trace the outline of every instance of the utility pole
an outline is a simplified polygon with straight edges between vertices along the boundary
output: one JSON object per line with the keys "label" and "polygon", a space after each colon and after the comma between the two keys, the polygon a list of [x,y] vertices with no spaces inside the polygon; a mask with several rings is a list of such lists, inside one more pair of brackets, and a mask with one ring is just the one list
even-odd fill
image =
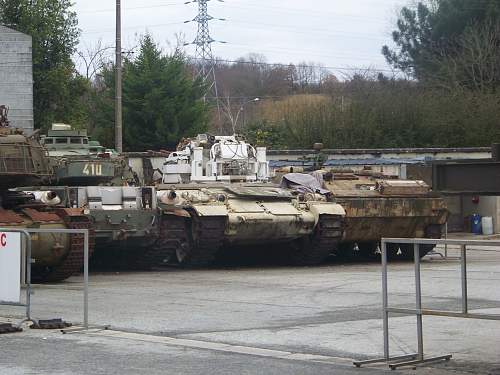
{"label": "utility pole", "polygon": [[121,34],[121,0],[116,0],[116,56],[115,67],[116,71],[115,84],[115,148],[118,153],[123,152],[123,140],[122,117],[122,57]]}

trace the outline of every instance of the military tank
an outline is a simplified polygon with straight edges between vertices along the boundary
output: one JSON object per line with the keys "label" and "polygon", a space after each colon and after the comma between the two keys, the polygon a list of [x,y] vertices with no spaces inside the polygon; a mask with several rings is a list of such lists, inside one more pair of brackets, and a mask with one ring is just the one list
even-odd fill
{"label": "military tank", "polygon": [[56,180],[54,184],[72,186],[127,186],[139,184],[137,176],[128,165],[126,159],[118,155],[112,150],[108,150],[101,146],[95,141],[90,141],[86,130],[76,130],[66,124],[53,124],[47,135],[41,136],[41,143],[48,151],[55,174]]}
{"label": "military tank", "polygon": [[[357,172],[346,169],[330,169],[323,165],[327,159],[321,152],[322,144],[315,144],[315,153],[302,159],[303,166],[296,162],[287,167],[281,166],[275,173],[279,180],[292,170],[319,174],[324,182],[323,187],[331,192],[333,199],[346,210],[345,222],[346,226],[341,242],[336,251],[337,256],[345,258],[353,257],[376,258],[380,252],[379,245],[382,238],[441,238],[443,227],[446,223],[449,215],[444,199],[437,193],[433,192],[424,181],[403,180],[395,176],[389,176],[367,170]],[[414,252],[410,244],[388,244],[388,259],[393,260],[413,260]],[[431,245],[420,246],[420,256],[424,256],[435,248]]]}
{"label": "military tank", "polygon": [[170,154],[163,167],[162,184],[157,187],[159,203],[161,208],[160,237],[154,249],[157,258],[182,265],[205,266],[210,264],[222,248],[238,249],[243,246],[270,246],[284,244],[287,250],[286,254],[291,263],[298,265],[314,265],[323,262],[335,248],[342,237],[345,211],[340,205],[329,201],[329,195],[318,191],[303,193],[280,187],[269,182],[270,177],[265,148],[254,148],[240,136],[221,136],[199,135],[196,139],[184,139],[175,151]]}
{"label": "military tank", "polygon": [[[448,211],[444,200],[436,193],[432,192],[429,186],[422,181],[391,179],[379,174],[371,175],[365,174],[347,173],[333,173],[326,183],[326,188],[331,191],[336,201],[346,209],[346,228],[340,249],[345,254],[351,253],[354,248],[364,257],[375,257],[381,238],[442,238],[442,229],[448,218]],[[388,244],[388,258],[392,260],[413,260],[414,252],[412,246],[405,244]],[[434,249],[433,245],[421,245],[420,250],[420,257],[424,256]]]}
{"label": "military tank", "polygon": [[[82,210],[77,209],[53,208],[45,203],[56,198],[53,194],[42,194],[38,196],[17,191],[9,190],[23,184],[42,184],[50,180],[53,176],[46,151],[34,136],[28,136],[21,130],[10,127],[7,117],[8,108],[0,105],[0,228],[7,228],[76,229],[92,229],[89,220],[83,214]],[[62,281],[80,270],[83,265],[83,257],[84,247],[82,235],[49,234],[40,234],[32,236],[32,258],[36,261],[32,266],[32,281]]]}
{"label": "military tank", "polygon": [[154,187],[139,186],[137,175],[133,172],[125,158],[89,139],[85,130],[75,130],[65,124],[54,124],[46,136],[42,136],[41,142],[48,150],[51,165],[55,171],[55,177],[50,184],[43,186],[27,186],[17,189],[27,194],[48,194],[54,198],[46,203],[54,206],[82,210],[93,226],[95,235],[95,251],[92,260],[93,265],[118,268],[134,268],[135,263],[143,268],[147,258],[146,250],[154,243],[157,237],[157,223],[158,212],[156,202],[156,193]]}

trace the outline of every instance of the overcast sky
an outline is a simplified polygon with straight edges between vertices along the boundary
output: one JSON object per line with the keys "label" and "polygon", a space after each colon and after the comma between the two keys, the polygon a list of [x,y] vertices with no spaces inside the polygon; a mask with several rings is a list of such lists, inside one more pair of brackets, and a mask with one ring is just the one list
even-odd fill
{"label": "overcast sky", "polygon": [[[213,17],[226,18],[225,22],[211,21],[211,32],[214,39],[227,42],[227,44],[212,44],[215,56],[231,60],[252,53],[265,54],[269,63],[284,63],[317,62],[330,67],[388,69],[380,52],[382,45],[390,42],[390,33],[394,28],[397,11],[410,0],[227,0],[223,3],[214,0],[209,2],[209,12]],[[185,0],[122,0],[124,51],[135,47],[139,35],[149,32],[161,46],[167,50],[169,43],[174,46],[177,34],[183,35],[188,42],[195,38],[197,28],[195,23],[183,23],[197,16],[197,4],[184,4]],[[74,0],[82,33],[80,49],[95,46],[100,39],[104,46],[114,46],[114,0]],[[189,46],[187,52],[193,54],[193,47]]]}

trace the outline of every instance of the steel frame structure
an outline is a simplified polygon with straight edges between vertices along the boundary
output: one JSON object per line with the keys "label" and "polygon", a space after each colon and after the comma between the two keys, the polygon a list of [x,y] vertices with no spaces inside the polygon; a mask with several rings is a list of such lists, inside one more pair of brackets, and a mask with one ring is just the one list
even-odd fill
{"label": "steel frame structure", "polygon": [[433,163],[433,189],[447,195],[467,194],[476,195],[500,195],[500,162],[492,159],[481,159],[479,160],[464,160],[442,161]]}
{"label": "steel frame structure", "polygon": [[31,322],[38,323],[31,317],[31,297],[32,293],[31,274],[31,267],[34,262],[32,258],[31,259],[32,253],[31,234],[49,233],[72,234],[84,234],[84,272],[83,315],[83,326],[85,330],[89,329],[88,305],[89,287],[89,233],[87,229],[36,229],[28,228],[24,229],[0,228],[0,232],[11,233],[20,233],[26,238],[26,258],[24,264],[26,264],[26,303],[13,303],[0,301],[0,306],[2,305],[22,307],[26,307],[26,317],[18,325],[19,329],[23,323],[31,321]]}
{"label": "steel frame structure", "polygon": [[[460,240],[436,239],[383,238],[381,245],[382,255],[382,283],[383,299],[382,303],[384,343],[384,358],[352,362],[357,367],[386,362],[390,369],[394,370],[400,367],[412,366],[442,360],[451,361],[452,354],[430,357],[424,356],[423,320],[423,316],[432,316],[500,321],[500,315],[491,314],[471,313],[469,309],[467,270],[467,251],[474,251],[467,246],[500,247],[500,241]],[[461,272],[462,308],[460,312],[425,309],[422,305],[421,280],[421,264],[419,248],[423,244],[459,245],[461,250]],[[391,243],[410,244],[414,246],[414,267],[416,308],[414,309],[397,308],[389,306],[387,244]],[[401,356],[391,357],[389,342],[389,317],[391,313],[404,314],[414,314],[417,319],[417,337],[418,343],[417,353]]]}
{"label": "steel frame structure", "polygon": [[198,3],[198,15],[192,20],[198,24],[198,29],[196,38],[191,44],[196,45],[195,56],[195,61],[197,68],[197,75],[202,77],[202,79],[208,86],[207,92],[212,93],[217,100],[218,96],[218,92],[215,73],[215,64],[211,44],[217,41],[211,37],[209,26],[209,22],[215,19],[208,12],[208,2],[211,0],[192,0],[193,3]]}

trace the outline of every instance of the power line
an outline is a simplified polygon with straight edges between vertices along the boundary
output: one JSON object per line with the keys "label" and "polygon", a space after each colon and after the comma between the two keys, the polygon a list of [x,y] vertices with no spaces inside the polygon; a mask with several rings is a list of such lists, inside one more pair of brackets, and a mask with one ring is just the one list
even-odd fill
{"label": "power line", "polygon": [[[182,3],[167,3],[165,4],[151,5],[147,6],[129,7],[122,7],[122,10],[130,11],[131,10],[136,10],[151,9],[167,7],[172,6],[178,6],[185,5]],[[81,11],[77,13],[84,14],[108,13],[116,12],[115,11],[115,9],[110,8],[107,8],[103,9],[98,9],[86,11],[85,10]]]}
{"label": "power line", "polygon": [[233,24],[252,25],[256,25],[256,27],[244,27],[254,29],[261,30],[263,29],[257,26],[265,26],[268,28],[283,29],[283,31],[306,35],[308,35],[312,32],[314,33],[318,33],[325,36],[339,36],[354,39],[361,39],[365,40],[368,39],[380,41],[383,37],[374,37],[373,34],[351,33],[344,33],[340,31],[336,30],[327,29],[319,28],[311,28],[307,27],[307,29],[301,28],[299,31],[296,26],[286,25],[272,24],[256,22],[241,21],[232,19],[229,22]]}
{"label": "power line", "polygon": [[267,14],[270,10],[283,15],[283,11],[292,14],[296,14],[304,17],[304,14],[308,14],[308,16],[319,17],[323,17],[327,16],[330,17],[341,17],[375,21],[380,23],[387,22],[384,19],[376,17],[370,17],[347,14],[332,12],[325,11],[321,10],[314,10],[310,8],[305,9],[274,7],[267,4],[263,5],[256,4],[252,4],[236,5],[228,2],[228,6],[231,7],[244,9],[259,10],[263,11]]}
{"label": "power line", "polygon": [[[341,60],[355,60],[359,61],[362,60],[368,62],[372,62],[373,58],[366,56],[366,57],[342,55],[344,56],[323,54],[308,50],[297,50],[289,48],[285,48],[274,46],[268,46],[269,48],[258,48],[258,52],[274,53],[277,52],[287,52],[296,55],[300,55],[309,57],[311,56],[327,58],[331,58]],[[229,46],[244,49],[247,53],[252,52],[247,49],[253,47],[252,45],[242,44],[226,44]]]}
{"label": "power line", "polygon": [[[148,25],[132,26],[121,28],[124,30],[134,30],[148,28],[160,27],[178,25],[182,25],[185,23],[183,22],[173,22],[171,23],[154,24]],[[106,33],[114,33],[116,29],[96,29],[88,31],[82,32],[83,35],[89,34]]]}
{"label": "power line", "polygon": [[[289,67],[293,66],[297,68],[321,68],[335,71],[366,72],[374,71],[375,72],[381,72],[394,73],[394,70],[387,69],[365,68],[355,68],[347,67],[327,66],[318,65],[302,64],[291,64],[275,63],[271,63],[251,61],[237,60],[221,59],[217,58],[215,63],[242,64],[261,66],[280,67]],[[195,57],[188,57],[189,59],[194,60],[199,60]]]}
{"label": "power line", "polygon": [[[271,11],[279,12],[281,14],[284,12],[300,15],[302,16],[306,13],[319,17],[329,16],[350,18],[375,21],[380,22],[385,22],[385,20],[381,18],[360,16],[355,15],[332,12],[315,11],[310,9],[296,9],[273,7],[266,4],[265,6],[258,6],[250,4],[240,5],[236,5],[228,2],[227,6],[231,8],[263,10],[267,13]],[[175,6],[181,6],[185,3],[163,3],[165,4],[150,5],[146,6],[128,7],[123,8],[123,10],[130,11],[137,10],[152,9]],[[111,8],[102,8],[104,9],[86,10],[78,11],[82,14],[110,13],[116,11]]]}

